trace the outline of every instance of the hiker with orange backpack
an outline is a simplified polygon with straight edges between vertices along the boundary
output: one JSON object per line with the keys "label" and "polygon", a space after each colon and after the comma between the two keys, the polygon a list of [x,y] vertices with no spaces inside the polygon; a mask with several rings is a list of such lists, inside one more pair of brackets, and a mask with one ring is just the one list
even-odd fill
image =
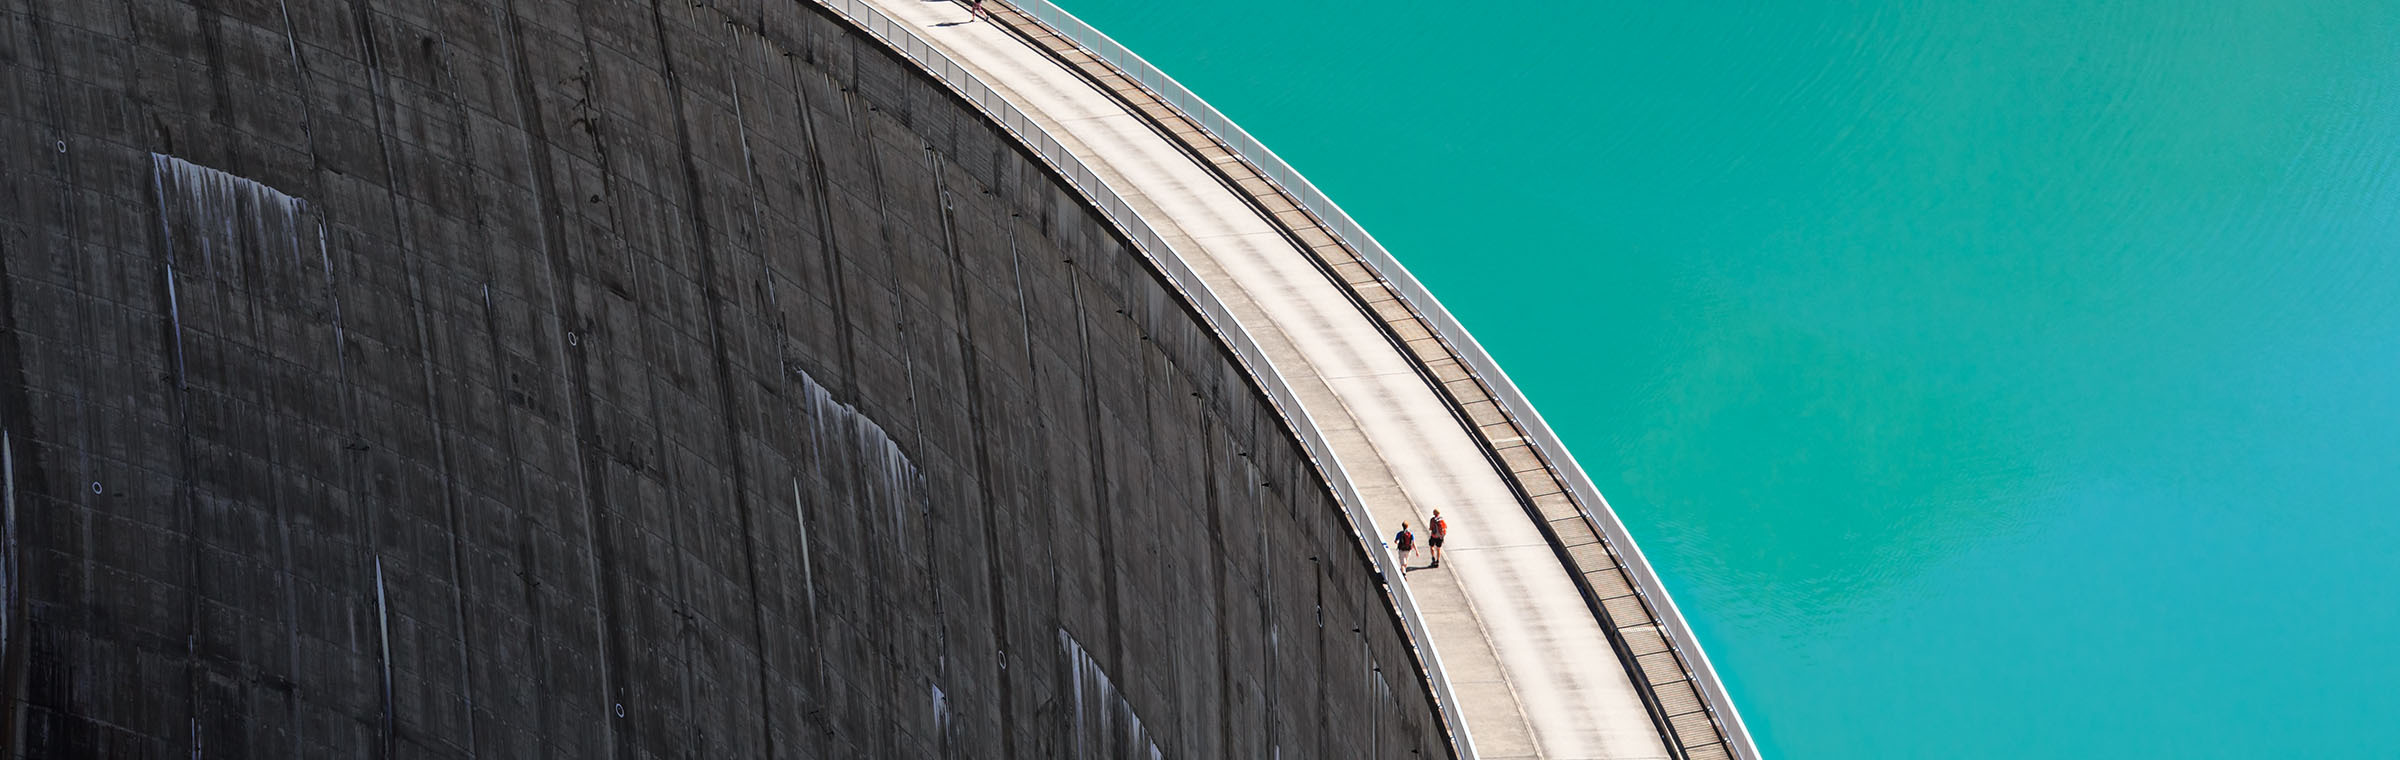
{"label": "hiker with orange backpack", "polygon": [[1440,510],[1436,509],[1432,512],[1432,517],[1429,527],[1429,552],[1431,561],[1428,567],[1439,567],[1443,553],[1442,549],[1446,536],[1447,526]]}

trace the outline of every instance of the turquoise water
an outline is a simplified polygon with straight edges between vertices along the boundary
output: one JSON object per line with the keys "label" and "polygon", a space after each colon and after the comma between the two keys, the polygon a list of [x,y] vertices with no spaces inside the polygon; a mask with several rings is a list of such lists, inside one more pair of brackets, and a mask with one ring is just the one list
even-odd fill
{"label": "turquoise water", "polygon": [[1381,238],[1472,328],[1566,438],[1666,578],[1770,757],[2391,757],[2400,713],[2400,116],[2400,4],[2385,2],[2073,2],[1475,3],[1069,0],[1064,4],[1199,91],[1305,172]]}

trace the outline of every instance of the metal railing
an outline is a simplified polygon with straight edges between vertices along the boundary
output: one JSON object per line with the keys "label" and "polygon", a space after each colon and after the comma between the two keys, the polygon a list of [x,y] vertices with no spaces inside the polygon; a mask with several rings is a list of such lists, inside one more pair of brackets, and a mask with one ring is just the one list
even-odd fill
{"label": "metal railing", "polygon": [[1341,504],[1356,538],[1382,575],[1389,602],[1399,614],[1435,698],[1454,752],[1463,760],[1473,760],[1472,742],[1433,645],[1395,558],[1372,540],[1371,524],[1357,492],[1291,387],[1220,299],[1151,225],[1099,176],[1010,101],[911,30],[861,0],[816,0],[927,70],[965,100],[977,106],[1036,154],[1115,224],[1144,259],[1175,286],[1270,399]]}
{"label": "metal railing", "polygon": [[1622,523],[1561,440],[1478,342],[1392,254],[1326,195],[1264,145],[1207,102],[1122,45],[1047,0],[1007,0],[1011,4],[1119,70],[1186,115],[1282,189],[1344,242],[1417,313],[1483,383],[1552,465],[1586,519],[1602,533],[1662,629],[1668,645],[1677,652],[1735,756],[1758,759],[1756,747],[1696,638]]}

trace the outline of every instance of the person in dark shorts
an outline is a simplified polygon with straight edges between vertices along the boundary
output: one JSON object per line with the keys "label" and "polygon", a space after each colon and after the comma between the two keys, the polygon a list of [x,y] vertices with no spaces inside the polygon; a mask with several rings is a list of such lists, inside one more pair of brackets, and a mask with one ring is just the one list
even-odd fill
{"label": "person in dark shorts", "polygon": [[1429,553],[1431,562],[1428,567],[1439,567],[1441,563],[1442,549],[1446,536],[1446,521],[1442,516],[1440,510],[1436,509],[1433,513],[1429,526],[1428,539]]}
{"label": "person in dark shorts", "polygon": [[1400,565],[1404,573],[1408,568],[1407,563],[1410,555],[1415,547],[1415,536],[1410,530],[1408,524],[1404,522],[1393,539],[1399,554]]}

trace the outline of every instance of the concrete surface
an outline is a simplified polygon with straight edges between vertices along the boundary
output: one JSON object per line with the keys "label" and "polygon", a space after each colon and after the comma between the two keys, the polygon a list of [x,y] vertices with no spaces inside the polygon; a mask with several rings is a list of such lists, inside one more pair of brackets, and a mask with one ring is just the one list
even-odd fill
{"label": "concrete surface", "polygon": [[[805,2],[688,2],[10,0],[0,4],[0,482],[6,542],[0,556],[0,745],[10,757],[1327,757],[1410,757],[1443,753],[1426,691],[1411,679],[1401,635],[1340,512],[1262,397],[1192,314],[1056,178],[908,65]],[[1514,550],[1498,530],[1460,520],[1460,564],[1499,563]],[[1389,369],[1364,354],[1331,385],[1375,386]]]}
{"label": "concrete surface", "polygon": [[1422,529],[1433,508],[1443,509],[1453,526],[1446,564],[1408,577],[1461,702],[1478,757],[1661,758],[1669,755],[1633,684],[1559,559],[1474,439],[1405,356],[1309,257],[1187,153],[1057,61],[988,23],[973,23],[962,6],[906,0],[869,0],[869,4],[909,25],[1004,94],[1097,171],[1144,216],[1215,290],[1302,398],[1366,501],[1378,535],[1389,535],[1402,521]]}

